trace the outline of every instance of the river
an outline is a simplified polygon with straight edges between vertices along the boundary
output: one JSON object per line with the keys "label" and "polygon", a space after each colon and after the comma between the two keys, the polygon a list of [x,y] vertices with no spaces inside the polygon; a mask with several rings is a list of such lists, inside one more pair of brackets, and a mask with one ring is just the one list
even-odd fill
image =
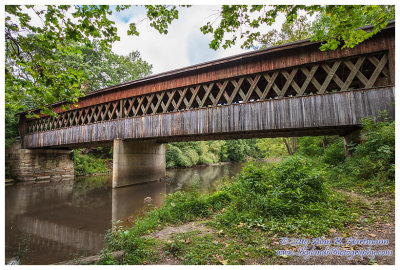
{"label": "river", "polygon": [[112,223],[119,220],[121,225],[129,225],[135,217],[144,211],[145,204],[144,199],[150,196],[152,205],[158,206],[162,204],[166,194],[188,189],[195,180],[199,182],[201,192],[212,192],[222,183],[223,179],[230,178],[238,174],[244,163],[232,163],[217,166],[204,166],[182,169],[172,169],[166,171],[171,180],[165,182],[153,182],[115,189],[111,189],[111,176],[77,177],[74,181],[43,184],[7,186],[5,190],[5,224],[6,228],[5,241],[6,263],[16,257],[22,258],[20,264],[50,264],[76,258],[80,256],[89,256],[95,254],[104,247],[104,234],[111,228]]}

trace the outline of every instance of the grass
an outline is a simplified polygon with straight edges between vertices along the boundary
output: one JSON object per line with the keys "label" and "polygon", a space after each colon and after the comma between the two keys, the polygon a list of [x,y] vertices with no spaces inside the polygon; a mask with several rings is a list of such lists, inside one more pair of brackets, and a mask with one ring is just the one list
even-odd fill
{"label": "grass", "polygon": [[190,265],[223,264],[245,264],[249,257],[252,258],[268,255],[274,256],[275,252],[267,248],[267,241],[268,241],[262,233],[258,233],[252,237],[251,241],[241,241],[232,237],[226,238],[223,232],[218,233],[218,235],[213,235],[209,234],[203,235],[198,231],[192,231],[194,232],[182,233],[175,235],[173,240],[170,240],[165,243],[163,248],[166,253],[175,257],[180,260],[184,264]]}
{"label": "grass", "polygon": [[[305,157],[293,156],[274,166],[258,166],[251,164],[245,168],[234,182],[223,185],[220,190],[211,194],[200,194],[196,185],[188,192],[178,192],[168,195],[162,207],[149,212],[143,217],[138,218],[132,227],[127,229],[116,226],[109,232],[107,239],[109,251],[124,250],[126,254],[124,260],[124,264],[138,264],[156,262],[159,254],[156,247],[161,247],[164,251],[185,264],[242,264],[250,260],[257,261],[261,256],[266,262],[275,258],[274,247],[270,245],[271,239],[289,235],[303,237],[329,235],[330,229],[342,230],[347,226],[357,222],[357,217],[364,214],[365,210],[358,202],[354,203],[343,195],[330,190],[324,184],[324,175],[318,169],[310,170],[310,165]],[[201,235],[197,232],[179,234],[172,241],[161,244],[154,239],[141,237],[166,226],[181,224],[189,221],[205,218],[209,220],[209,225],[217,231],[216,235]],[[105,255],[104,263],[111,262]],[[217,255],[215,250],[222,250]],[[287,181],[282,181],[283,176]],[[319,194],[308,194],[308,192]]]}
{"label": "grass", "polygon": [[[292,216],[251,219],[240,219],[236,222],[226,223],[223,218],[227,212],[226,208],[209,210],[206,215],[201,215],[202,218],[207,217],[209,226],[214,229],[214,233],[201,234],[197,231],[177,234],[173,239],[165,242],[151,238],[144,238],[143,236],[171,224],[178,225],[188,221],[200,218],[193,215],[180,215],[183,220],[164,218],[163,209],[157,209],[148,213],[148,215],[136,221],[136,225],[130,229],[115,228],[110,232],[108,246],[109,250],[125,250],[124,264],[140,264],[159,263],[162,259],[158,250],[162,250],[168,255],[173,257],[183,264],[250,264],[254,263],[273,264],[278,258],[275,253],[279,239],[286,236],[298,238],[307,237],[329,236],[332,229],[345,233],[350,225],[365,226],[376,221],[377,216],[363,217],[369,209],[362,201],[353,201],[347,197],[338,193],[334,193],[330,204],[324,206],[325,215],[305,214],[296,217]],[[172,220],[178,220],[175,224]],[[173,203],[172,199],[169,203]]]}
{"label": "grass", "polygon": [[[124,264],[156,263],[161,259],[160,250],[184,264],[248,264],[257,263],[270,264],[279,259],[274,253],[281,237],[301,238],[328,237],[333,232],[340,232],[344,235],[348,235],[350,226],[367,226],[384,219],[383,216],[393,210],[395,204],[368,205],[363,201],[337,191],[336,188],[355,190],[363,194],[370,195],[394,194],[394,122],[386,122],[376,123],[367,119],[365,123],[365,142],[356,148],[352,157],[345,159],[335,149],[344,146],[338,141],[332,143],[320,157],[289,156],[280,162],[268,165],[258,165],[250,162],[232,182],[225,183],[219,190],[210,194],[200,194],[198,182],[187,192],[178,192],[168,195],[162,207],[151,211],[136,220],[131,228],[122,228],[115,225],[107,236],[107,248],[104,252],[105,263],[111,261],[107,256],[107,251],[125,250]],[[199,219],[208,220],[209,226],[217,233],[203,234],[195,231],[176,235],[172,240],[165,242],[143,236],[170,225],[176,225]]]}

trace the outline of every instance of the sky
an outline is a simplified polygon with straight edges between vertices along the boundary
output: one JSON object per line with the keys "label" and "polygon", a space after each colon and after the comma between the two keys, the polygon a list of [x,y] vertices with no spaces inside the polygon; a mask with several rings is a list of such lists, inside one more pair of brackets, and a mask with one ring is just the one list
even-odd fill
{"label": "sky", "polygon": [[[240,43],[229,49],[220,49],[216,51],[209,48],[209,44],[212,39],[212,34],[205,35],[200,31],[200,27],[204,25],[209,21],[213,22],[217,17],[219,6],[212,6],[199,5],[180,9],[179,19],[172,22],[168,29],[168,35],[162,35],[156,30],[149,26],[149,21],[147,20],[144,7],[134,7],[119,13],[114,11],[111,18],[116,22],[116,26],[121,40],[113,44],[112,50],[116,53],[124,56],[133,50],[137,50],[141,53],[142,59],[153,65],[153,74],[155,74],[189,66],[249,51],[240,48]],[[136,22],[140,36],[128,36],[127,31],[131,22]],[[218,20],[215,23],[217,26]]]}

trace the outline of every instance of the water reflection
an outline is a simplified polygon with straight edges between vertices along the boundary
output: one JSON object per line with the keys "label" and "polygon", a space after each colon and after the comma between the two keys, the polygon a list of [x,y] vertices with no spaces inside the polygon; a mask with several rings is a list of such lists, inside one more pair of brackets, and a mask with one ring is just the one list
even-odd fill
{"label": "water reflection", "polygon": [[[6,258],[24,255],[23,264],[48,264],[82,255],[94,254],[103,247],[104,233],[110,226],[111,214],[111,199],[103,183],[102,187],[85,186],[86,190],[82,188],[80,180],[74,182],[62,182],[45,185],[14,186],[6,188]],[[99,182],[104,181],[100,177]]]}
{"label": "water reflection", "polygon": [[171,179],[167,188],[169,194],[180,190],[188,190],[195,181],[199,181],[200,185],[200,192],[213,192],[218,186],[222,184],[221,182],[224,177],[231,177],[236,175],[241,169],[244,163],[235,163],[231,164],[226,164],[218,166],[200,166],[192,168],[184,169],[174,169],[168,170],[167,174]]}
{"label": "water reflection", "polygon": [[71,182],[62,182],[47,184],[6,187],[6,219],[6,262],[16,256],[22,256],[22,264],[49,264],[74,258],[78,256],[87,256],[97,253],[104,245],[104,235],[111,226],[112,221],[121,220],[123,225],[131,222],[133,218],[142,212],[145,205],[145,200],[151,199],[152,205],[161,206],[166,194],[188,189],[194,181],[199,181],[201,192],[209,192],[215,190],[217,186],[221,184],[221,178],[235,176],[240,170],[243,164],[227,164],[227,165],[168,170],[167,174],[171,180],[167,182],[151,182],[143,184],[115,189],[111,189],[111,176],[101,176],[78,178]]}
{"label": "water reflection", "polygon": [[121,221],[120,225],[125,225],[132,220],[132,218],[138,215],[145,206],[145,198],[151,198],[152,205],[156,206],[160,206],[165,198],[166,190],[166,182],[150,182],[148,183],[125,187],[114,189],[112,191],[112,221]]}

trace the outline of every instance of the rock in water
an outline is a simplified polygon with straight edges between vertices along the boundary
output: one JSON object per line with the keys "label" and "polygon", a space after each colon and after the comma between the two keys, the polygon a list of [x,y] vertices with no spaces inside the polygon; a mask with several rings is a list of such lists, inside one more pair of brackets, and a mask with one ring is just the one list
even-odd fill
{"label": "rock in water", "polygon": [[7,265],[19,265],[20,263],[18,259],[14,257],[12,258],[11,258],[9,262],[8,261]]}
{"label": "rock in water", "polygon": [[147,204],[151,204],[152,200],[152,198],[151,197],[147,197],[144,199],[144,203]]}

